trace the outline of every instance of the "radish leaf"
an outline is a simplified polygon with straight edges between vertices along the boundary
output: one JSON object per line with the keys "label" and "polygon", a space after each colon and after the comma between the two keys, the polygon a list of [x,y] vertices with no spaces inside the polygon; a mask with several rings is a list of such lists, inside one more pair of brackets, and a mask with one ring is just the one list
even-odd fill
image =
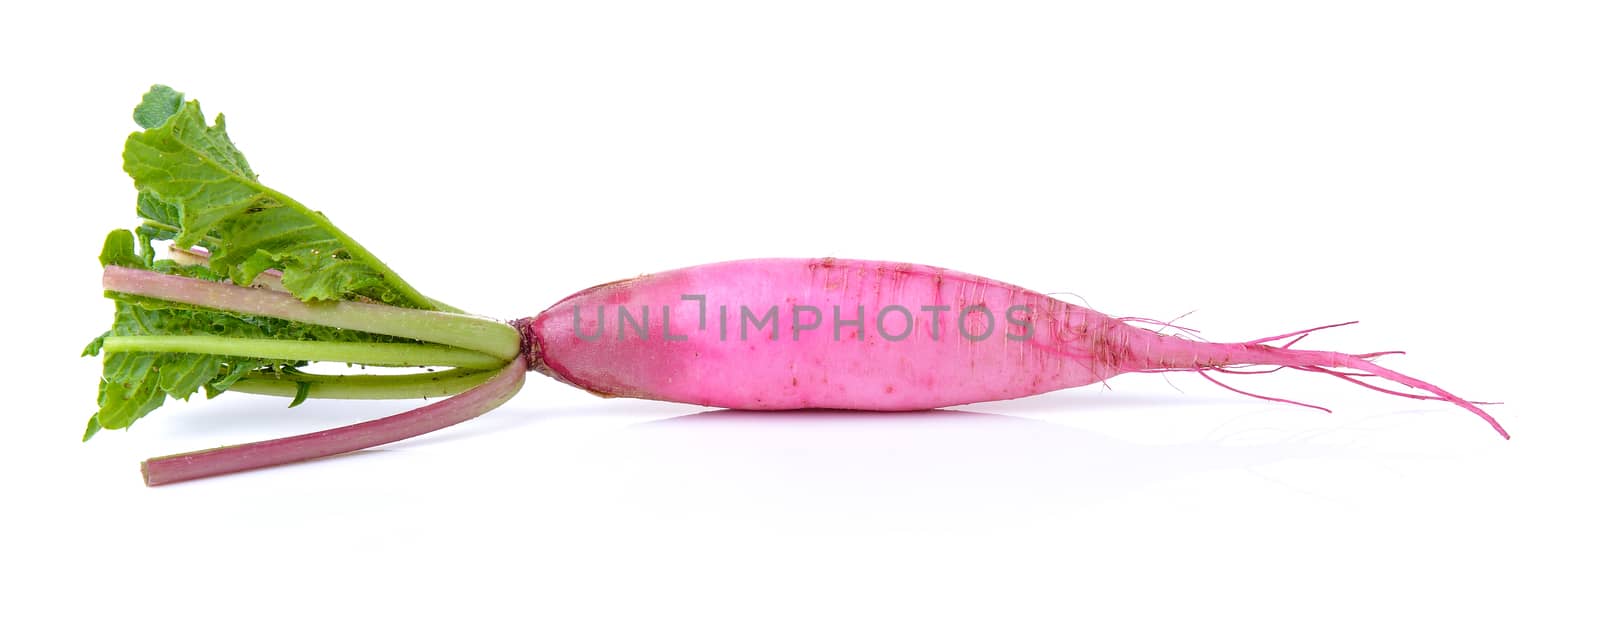
{"label": "radish leaf", "polygon": [[182,95],[165,86],[155,86],[135,110],[135,120],[147,129],[130,135],[123,152],[124,168],[139,190],[138,212],[149,229],[141,229],[141,237],[148,239],[173,238],[179,247],[204,246],[211,250],[211,269],[236,283],[246,286],[267,269],[282,270],[284,288],[304,300],[335,300],[359,296],[396,306],[451,311],[415,290],[367,250],[330,223],[325,216],[260,183],[245,158],[226,133],[224,118],[217,115],[214,125],[207,125],[197,101],[182,102]]}

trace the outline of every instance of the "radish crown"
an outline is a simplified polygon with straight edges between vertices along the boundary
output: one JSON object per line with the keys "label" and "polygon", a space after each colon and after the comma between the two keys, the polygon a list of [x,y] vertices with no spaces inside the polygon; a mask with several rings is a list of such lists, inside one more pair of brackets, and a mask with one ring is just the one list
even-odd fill
{"label": "radish crown", "polygon": [[[107,296],[116,302],[112,328],[86,346],[84,355],[104,355],[96,412],[87,423],[85,441],[103,429],[124,429],[171,398],[186,399],[203,388],[209,398],[230,390],[292,397],[291,407],[309,398],[425,398],[461,393],[503,377],[498,372],[520,357],[520,333],[502,322],[469,315],[420,293],[323,215],[260,183],[245,157],[228,137],[222,115],[208,126],[197,102],[159,84],[147,92],[133,114],[142,129],[128,136],[123,155],[124,167],[137,188],[136,210],[140,223],[134,231],[115,229],[107,237],[100,256]],[[395,375],[323,375],[301,371],[306,364],[320,361],[376,366],[426,368],[422,373]],[[171,240],[173,259],[156,259],[153,241]],[[433,409],[401,420],[412,424],[441,422]],[[481,398],[463,401],[475,409],[493,407]]]}

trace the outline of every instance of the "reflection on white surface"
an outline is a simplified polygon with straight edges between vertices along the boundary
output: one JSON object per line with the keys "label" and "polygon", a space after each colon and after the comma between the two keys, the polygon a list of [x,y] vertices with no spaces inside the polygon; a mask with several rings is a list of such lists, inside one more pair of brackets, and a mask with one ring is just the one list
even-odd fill
{"label": "reflection on white surface", "polygon": [[[989,515],[1000,521],[1023,515],[1061,513],[1152,484],[1216,470],[1244,470],[1290,459],[1324,456],[1335,450],[1302,442],[1227,446],[1217,440],[1159,445],[1131,442],[1060,423],[1007,415],[957,410],[905,413],[871,413],[820,411],[762,413],[718,410],[629,425],[629,459],[651,470],[635,472],[636,486],[670,503],[718,501],[731,508],[723,514],[734,517],[802,518],[819,515],[861,520],[899,518],[913,513],[919,520],[960,518],[965,525]],[[700,492],[691,498],[673,494],[687,488]]]}

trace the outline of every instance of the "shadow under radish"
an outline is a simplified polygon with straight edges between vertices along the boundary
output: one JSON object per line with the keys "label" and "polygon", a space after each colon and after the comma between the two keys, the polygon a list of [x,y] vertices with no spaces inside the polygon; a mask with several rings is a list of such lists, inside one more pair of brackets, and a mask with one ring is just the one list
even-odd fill
{"label": "shadow under radish", "polygon": [[[603,415],[607,431],[585,447],[604,466],[617,467],[651,503],[682,513],[702,506],[782,517],[784,506],[846,512],[867,517],[914,509],[930,515],[1043,509],[1063,512],[1154,485],[1208,472],[1250,470],[1282,461],[1360,452],[1298,438],[1245,444],[1218,438],[1163,444],[1136,442],[1107,435],[1069,422],[956,409],[903,412],[870,412],[835,410],[754,411],[716,410],[674,414],[695,407],[649,401],[609,400],[587,405],[550,408],[516,401],[482,418],[434,433],[380,447],[307,462],[319,463],[377,452],[385,454],[496,434],[520,437],[519,444],[553,442],[541,435],[516,434],[513,430],[538,425],[588,426]],[[230,406],[174,414],[168,439],[202,438],[212,445],[224,431],[228,442],[304,433],[310,420],[327,421],[330,427],[393,413],[396,402],[329,401],[312,410],[261,409],[262,398],[253,397]],[[1055,404],[1056,415],[1083,423],[1083,407],[1182,402],[1187,398],[1104,394],[1074,397],[1072,410]],[[517,467],[504,467],[496,475],[515,480]],[[985,404],[1009,409],[1024,401]],[[685,500],[681,494],[691,491],[699,495]]]}

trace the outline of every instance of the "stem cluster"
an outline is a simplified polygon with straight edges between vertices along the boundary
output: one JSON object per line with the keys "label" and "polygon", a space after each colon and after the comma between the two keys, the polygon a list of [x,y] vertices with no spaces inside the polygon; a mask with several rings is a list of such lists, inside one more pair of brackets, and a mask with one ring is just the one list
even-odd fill
{"label": "stem cluster", "polygon": [[288,361],[328,361],[380,366],[450,367],[444,371],[399,375],[276,373],[253,372],[229,387],[233,391],[305,398],[354,398],[358,399],[452,397],[402,414],[312,434],[150,459],[142,465],[147,484],[156,485],[339,454],[415,436],[481,415],[505,402],[521,387],[527,367],[522,357],[522,336],[516,328],[492,319],[451,312],[411,309],[358,301],[304,302],[288,293],[109,265],[102,276],[107,291],[241,314],[268,317],[410,339],[418,343],[332,342],[202,335],[108,336],[102,340],[105,352],[155,352],[229,356]]}

